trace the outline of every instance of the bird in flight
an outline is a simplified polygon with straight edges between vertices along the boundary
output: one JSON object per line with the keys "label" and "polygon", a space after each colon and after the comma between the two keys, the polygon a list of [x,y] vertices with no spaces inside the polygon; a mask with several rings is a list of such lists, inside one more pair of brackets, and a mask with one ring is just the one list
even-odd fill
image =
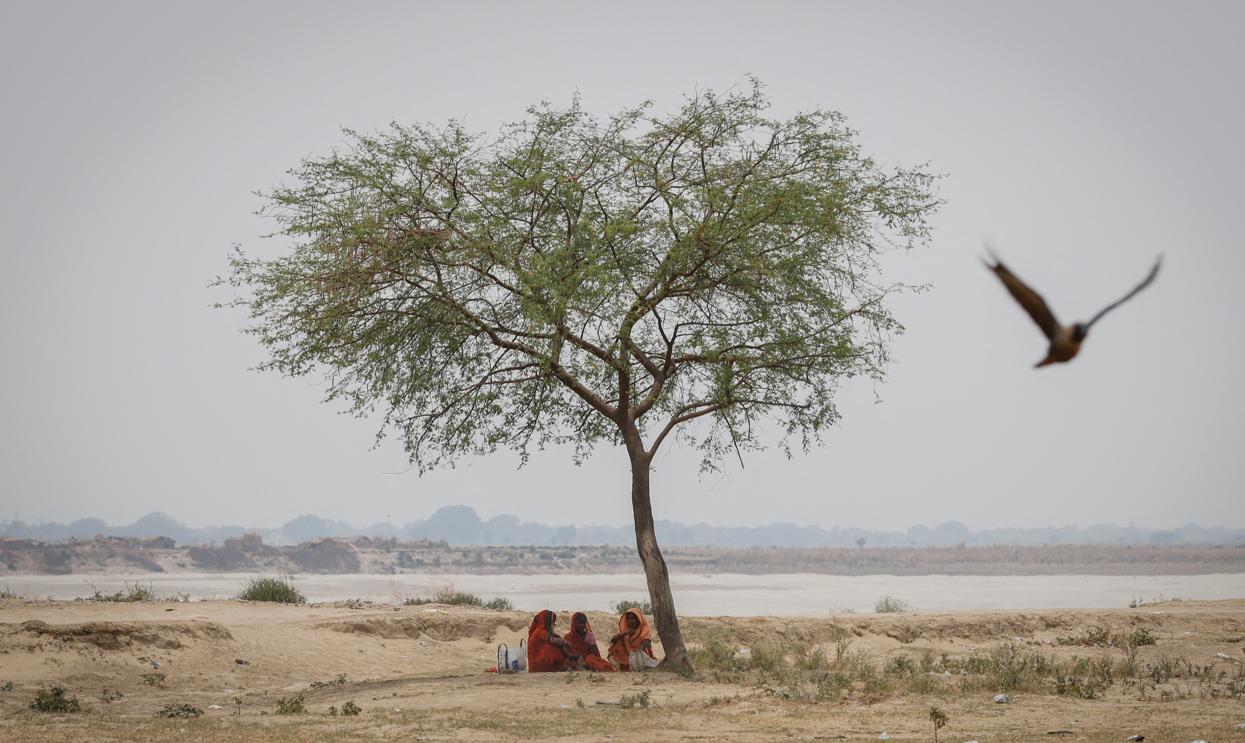
{"label": "bird in flight", "polygon": [[1087,322],[1063,326],[1058,322],[1042,297],[1018,278],[992,253],[993,264],[986,262],[987,267],[995,273],[1013,297],[1031,317],[1050,341],[1047,356],[1035,365],[1039,368],[1054,363],[1067,362],[1076,356],[1091,326],[1110,311],[1131,298],[1149,285],[1157,276],[1162,260],[1161,254],[1146,278],[1126,295],[1099,312]]}

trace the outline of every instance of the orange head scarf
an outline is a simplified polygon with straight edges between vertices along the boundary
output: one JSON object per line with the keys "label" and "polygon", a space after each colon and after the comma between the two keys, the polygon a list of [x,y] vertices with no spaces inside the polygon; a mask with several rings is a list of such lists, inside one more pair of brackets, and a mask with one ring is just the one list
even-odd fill
{"label": "orange head scarf", "polygon": [[[620,632],[624,633],[621,639],[628,652],[635,652],[641,650],[643,642],[647,640],[651,641],[648,622],[638,608],[630,608],[620,619]],[[637,630],[631,631],[627,624],[627,615],[635,615],[640,622]]]}

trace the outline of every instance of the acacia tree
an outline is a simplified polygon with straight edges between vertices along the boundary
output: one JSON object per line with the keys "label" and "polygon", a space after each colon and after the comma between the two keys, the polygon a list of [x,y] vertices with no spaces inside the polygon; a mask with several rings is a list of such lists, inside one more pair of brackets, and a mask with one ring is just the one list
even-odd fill
{"label": "acacia tree", "polygon": [[700,448],[705,469],[760,443],[758,422],[764,415],[782,423],[782,448],[808,447],[839,417],[832,398],[841,380],[859,375],[882,379],[891,335],[902,330],[882,301],[901,287],[876,280],[879,254],[928,240],[927,218],[937,207],[932,176],[921,168],[886,171],[863,155],[839,113],[816,110],[781,120],[766,118],[768,99],[756,80],[747,90],[693,95],[672,116],[651,115],[649,103],[600,122],[574,103],[563,110],[543,103],[490,139],[452,122],[444,127],[398,125],[370,136],[348,131],[349,149],[305,161],[291,172],[294,182],[268,192],[266,209],[293,247],[281,258],[260,261],[235,250],[229,284],[247,290],[230,304],[250,310],[250,327],[271,354],[262,367],[295,376],[320,371],[327,377],[326,400],[344,400],[355,415],[384,414],[378,437],[398,434],[419,470],[510,447],[525,460],[532,445],[573,444],[577,463],[601,441],[624,447],[631,464],[631,492],[638,552],[644,566],[656,625],[670,668],[690,669],[652,516],[649,474],[654,453],[673,435]]}

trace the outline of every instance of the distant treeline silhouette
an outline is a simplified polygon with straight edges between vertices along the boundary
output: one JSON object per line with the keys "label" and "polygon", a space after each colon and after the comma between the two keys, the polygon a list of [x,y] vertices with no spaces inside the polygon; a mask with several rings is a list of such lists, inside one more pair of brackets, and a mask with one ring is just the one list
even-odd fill
{"label": "distant treeline silhouette", "polygon": [[[260,532],[266,544],[292,544],[324,537],[372,536],[408,540],[444,540],[452,545],[635,545],[633,526],[549,526],[505,514],[483,521],[470,506],[444,506],[426,520],[417,520],[400,526],[384,522],[362,528],[312,515],[302,515],[276,528],[217,526],[195,529],[157,511],[125,526],[110,526],[98,518],[84,518],[67,525],[55,523],[28,524],[19,520],[0,522],[0,536],[51,541],[93,537],[97,535],[128,537],[170,537],[180,544],[212,544],[250,532]],[[1245,542],[1245,529],[1204,528],[1194,523],[1166,530],[1104,524],[1085,527],[1076,526],[993,529],[974,531],[952,520],[932,528],[916,525],[903,532],[874,531],[855,528],[824,528],[783,523],[752,527],[727,527],[662,521],[657,523],[657,536],[662,544],[737,549],[777,547],[820,548],[847,547],[913,547],[970,545],[1141,544],[1237,545]]]}

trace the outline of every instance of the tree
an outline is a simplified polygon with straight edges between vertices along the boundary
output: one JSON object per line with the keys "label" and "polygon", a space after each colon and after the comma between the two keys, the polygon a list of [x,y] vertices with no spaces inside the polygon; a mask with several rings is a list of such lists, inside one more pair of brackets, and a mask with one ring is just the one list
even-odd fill
{"label": "tree", "polygon": [[602,441],[623,447],[630,460],[636,537],[668,666],[690,669],[649,504],[653,454],[673,435],[701,448],[703,469],[719,468],[726,456],[761,447],[759,420],[768,415],[782,422],[782,449],[807,448],[839,417],[832,398],[841,379],[884,376],[890,336],[902,330],[882,301],[903,286],[880,284],[874,276],[881,253],[928,240],[927,216],[938,207],[931,176],[920,167],[887,172],[863,154],[839,114],[818,109],[782,120],[766,118],[768,98],[755,80],[745,91],[696,94],[671,116],[651,115],[649,103],[598,122],[575,102],[563,110],[543,103],[490,139],[450,122],[446,127],[399,125],[369,136],[347,130],[350,149],[303,161],[291,174],[295,183],[274,188],[262,213],[273,216],[292,247],[283,257],[261,261],[234,250],[229,284],[249,291],[229,304],[248,308],[254,333],[271,355],[260,367],[298,377],[319,369],[327,375],[326,400],[344,400],[355,415],[383,414],[378,440],[395,432],[420,470],[510,447],[525,461],[532,445],[573,444],[576,463]]}

